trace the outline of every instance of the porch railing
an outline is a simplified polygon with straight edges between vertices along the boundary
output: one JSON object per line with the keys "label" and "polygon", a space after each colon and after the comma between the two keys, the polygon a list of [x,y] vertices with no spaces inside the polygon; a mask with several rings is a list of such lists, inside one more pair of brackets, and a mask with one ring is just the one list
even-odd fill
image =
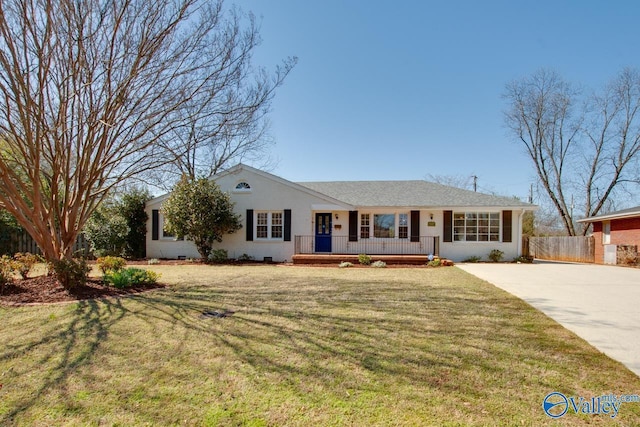
{"label": "porch railing", "polygon": [[[431,254],[436,255],[439,253],[439,237],[435,236],[421,236],[418,242],[412,242],[408,239],[383,239],[379,238],[363,239],[354,242],[349,240],[347,236],[331,236],[331,253],[336,254],[358,254],[365,253],[371,255],[427,255]],[[312,254],[317,253],[315,250],[315,236],[307,235],[295,235],[295,254]]]}

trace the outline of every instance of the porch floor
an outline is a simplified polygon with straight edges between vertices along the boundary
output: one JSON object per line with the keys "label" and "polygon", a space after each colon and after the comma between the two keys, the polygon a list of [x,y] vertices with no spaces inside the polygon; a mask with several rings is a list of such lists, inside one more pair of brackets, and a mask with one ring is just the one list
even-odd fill
{"label": "porch floor", "polygon": [[[350,254],[296,254],[292,256],[292,264],[339,264],[342,262],[350,262],[354,264],[359,264],[358,255]],[[428,255],[370,255],[372,263],[379,260],[389,264],[400,264],[423,265],[428,262]]]}

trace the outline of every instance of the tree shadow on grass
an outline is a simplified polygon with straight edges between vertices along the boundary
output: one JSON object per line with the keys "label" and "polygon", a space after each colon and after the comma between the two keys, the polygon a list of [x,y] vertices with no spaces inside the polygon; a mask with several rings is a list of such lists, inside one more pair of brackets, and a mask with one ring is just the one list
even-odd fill
{"label": "tree shadow on grass", "polygon": [[[548,357],[556,356],[559,349],[570,349],[572,359],[578,366],[582,363],[580,354],[590,351],[578,342],[567,342],[566,335],[556,336],[551,323],[548,330],[523,331],[518,319],[527,306],[509,295],[502,298],[472,295],[457,295],[433,288],[428,292],[412,293],[402,289],[381,291],[379,295],[358,293],[359,282],[344,283],[342,288],[357,290],[345,293],[331,287],[302,296],[294,290],[287,294],[267,289],[255,289],[250,292],[230,288],[222,289],[195,288],[183,293],[157,293],[136,299],[146,308],[135,313],[151,322],[175,322],[184,328],[204,334],[211,349],[231,350],[236,359],[258,371],[286,381],[301,394],[308,393],[308,382],[318,382],[327,390],[336,387],[335,378],[356,388],[367,379],[455,393],[473,400],[485,398],[499,390],[515,377],[523,375],[524,364],[529,363],[531,369],[548,370]],[[521,379],[532,382],[528,386],[553,388],[557,386],[554,376],[542,376]],[[235,313],[227,319],[202,318],[201,313],[207,309],[220,310],[232,309]]]}
{"label": "tree shadow on grass", "polygon": [[[124,317],[127,312],[120,299],[105,299],[103,300],[85,300],[77,302],[74,307],[59,320],[53,320],[46,333],[39,333],[36,340],[29,341],[21,337],[5,344],[5,350],[0,353],[0,362],[14,359],[29,361],[15,366],[4,379],[8,390],[11,386],[11,377],[18,375],[26,375],[33,378],[34,388],[13,403],[13,408],[0,416],[0,424],[11,422],[21,413],[27,411],[51,389],[56,389],[65,392],[69,378],[76,370],[91,364],[102,343],[108,338],[110,328]],[[46,319],[39,327],[34,325],[41,332],[46,326]]]}
{"label": "tree shadow on grass", "polygon": [[[579,384],[581,373],[564,370],[548,373],[562,364],[580,366],[582,370],[597,370],[589,358],[589,347],[565,334],[557,334],[558,325],[542,320],[525,304],[513,297],[480,293],[454,292],[450,289],[424,286],[418,289],[370,286],[362,293],[362,282],[342,280],[339,287],[329,285],[324,289],[271,289],[267,286],[238,289],[228,285],[173,288],[122,298],[78,302],[57,322],[43,324],[47,331],[35,335],[34,340],[15,338],[0,353],[0,363],[14,358],[31,357],[31,367],[45,367],[32,391],[13,402],[12,409],[0,416],[0,424],[9,423],[31,408],[53,388],[63,395],[67,393],[70,377],[79,369],[91,366],[105,341],[109,340],[112,327],[121,321],[134,319],[145,325],[161,339],[173,340],[172,349],[185,358],[191,349],[202,347],[240,364],[238,375],[257,374],[255,378],[267,378],[277,387],[285,388],[304,398],[320,400],[330,393],[347,402],[347,396],[373,390],[380,397],[390,390],[419,390],[418,395],[432,393],[475,405],[459,409],[471,416],[478,410],[475,404],[513,386],[515,380],[521,389],[556,390],[558,375],[568,384]],[[234,311],[228,318],[216,318],[202,316],[205,310]],[[513,410],[517,414],[518,399],[540,406],[536,396],[514,397]],[[214,371],[210,366],[193,366],[194,374],[205,376]],[[27,367],[10,375],[30,375]],[[533,328],[529,329],[523,314],[532,318]]]}

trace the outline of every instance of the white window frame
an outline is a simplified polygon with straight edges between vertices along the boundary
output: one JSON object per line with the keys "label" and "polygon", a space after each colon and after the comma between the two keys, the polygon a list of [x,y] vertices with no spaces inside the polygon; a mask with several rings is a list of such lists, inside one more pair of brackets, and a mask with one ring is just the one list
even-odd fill
{"label": "white window frame", "polygon": [[[403,212],[399,212],[397,215],[397,235],[399,239],[409,239],[410,235],[410,217],[409,213]],[[401,229],[406,227],[406,235],[402,237]],[[404,226],[402,218],[404,215]]]}
{"label": "white window frame", "polygon": [[[359,239],[400,239],[402,240],[409,239],[411,231],[411,224],[409,212],[403,211],[397,211],[393,212],[385,211],[372,211],[368,212],[359,212],[359,233],[358,235]],[[394,226],[391,232],[393,236],[387,237],[376,237],[375,220],[376,215],[394,215]],[[401,226],[400,224],[402,215],[404,215],[406,219],[406,225],[402,226],[407,228],[407,237],[400,237],[400,230]],[[363,234],[364,231],[367,235]]]}
{"label": "white window frame", "polygon": [[[359,238],[363,239],[367,239],[371,237],[371,214],[369,213],[361,213],[360,216],[360,224],[359,231],[360,229]],[[366,232],[363,236],[363,231],[364,233],[366,229]]]}
{"label": "white window frame", "polygon": [[[454,211],[452,217],[452,240],[455,244],[456,242],[473,243],[490,243],[494,244],[502,241],[502,216],[500,211]],[[481,235],[486,235],[488,240],[480,240]],[[479,223],[483,220],[489,221],[486,225]],[[469,240],[469,236],[474,236],[475,240]],[[486,232],[481,232],[482,228],[486,228]],[[481,216],[488,216],[482,219]],[[462,218],[458,217],[462,214]],[[495,236],[494,240],[491,239]]]}
{"label": "white window frame", "polygon": [[[256,211],[254,214],[254,232],[255,240],[260,241],[284,241],[284,211]],[[258,231],[258,227],[266,227],[266,237],[260,237]],[[264,215],[266,215],[266,223],[259,223],[259,219]],[[278,237],[273,237],[275,233],[281,235]]]}
{"label": "white window frame", "polygon": [[233,193],[249,193],[253,190],[252,189],[251,185],[246,181],[239,181],[236,185],[233,190]]}

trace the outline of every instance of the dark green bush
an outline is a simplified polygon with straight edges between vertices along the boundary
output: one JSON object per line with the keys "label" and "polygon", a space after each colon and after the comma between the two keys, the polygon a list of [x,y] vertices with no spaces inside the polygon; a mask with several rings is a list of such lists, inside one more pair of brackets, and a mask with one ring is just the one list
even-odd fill
{"label": "dark green bush", "polygon": [[72,289],[78,286],[86,285],[87,278],[91,268],[87,263],[85,259],[81,259],[77,260],[64,258],[64,259],[50,262],[50,267],[55,273],[57,279],[65,289]]}
{"label": "dark green bush", "polygon": [[94,256],[99,257],[110,256],[120,256],[124,254],[126,243],[126,237],[129,232],[129,227],[126,220],[121,213],[121,207],[114,201],[109,200],[103,203],[90,217],[83,229],[85,237],[90,244],[91,250]]}
{"label": "dark green bush", "polygon": [[121,215],[125,218],[129,229],[125,239],[125,256],[135,259],[145,258],[146,254],[146,224],[148,216],[145,210],[145,205],[147,201],[151,199],[151,195],[146,190],[140,189],[134,189],[123,194],[120,200]]}
{"label": "dark green bush", "polygon": [[211,251],[209,255],[208,260],[209,262],[218,263],[223,263],[227,261],[228,259],[228,254],[227,250],[223,249],[216,249]]}
{"label": "dark green bush", "polygon": [[105,274],[104,278],[105,282],[109,283],[117,288],[124,288],[134,286],[149,284],[156,284],[159,274],[152,271],[132,267],[115,271]]}

